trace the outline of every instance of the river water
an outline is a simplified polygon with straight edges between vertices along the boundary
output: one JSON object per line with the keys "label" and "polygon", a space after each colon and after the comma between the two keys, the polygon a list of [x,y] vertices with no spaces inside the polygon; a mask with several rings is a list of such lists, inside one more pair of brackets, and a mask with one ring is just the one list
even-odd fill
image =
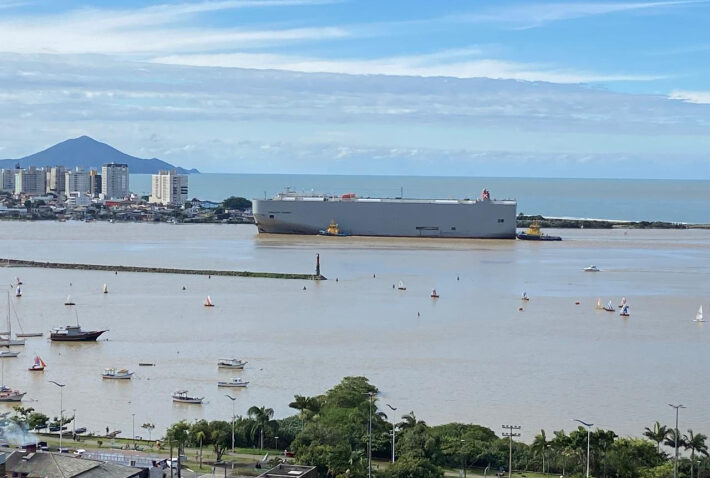
{"label": "river water", "polygon": [[[17,275],[24,281],[22,298],[10,297],[25,332],[44,331],[45,338],[29,339],[18,359],[4,359],[5,384],[28,392],[23,403],[54,417],[59,413],[59,389],[47,380],[65,383],[63,398],[65,413],[77,412],[77,425],[99,433],[120,428],[129,437],[135,413],[136,434],[147,436],[140,423],[155,422],[154,438],[177,419],[229,419],[232,405],[224,393],[236,393],[238,415],[253,405],[273,407],[278,418],[295,412],[287,407],[294,394],[319,395],[347,375],[366,375],[382,392],[382,400],[433,424],[455,421],[483,424],[500,433],[502,423],[522,425],[523,439],[529,439],[540,429],[573,429],[572,417],[637,436],[655,420],[670,424],[675,416],[666,403],[684,403],[680,427],[706,433],[710,430],[706,399],[710,392],[703,370],[710,359],[710,325],[691,322],[700,304],[710,310],[710,231],[564,230],[562,243],[510,241],[259,236],[252,225],[191,225],[5,221],[0,223],[1,257],[50,261],[289,272],[313,272],[317,252],[328,280],[316,283],[306,281],[59,270],[0,268],[0,280],[9,290]],[[77,321],[85,328],[110,328],[98,343],[76,344],[49,343],[48,329]],[[593,309],[598,298],[617,304],[624,295],[631,306],[631,318]],[[170,394],[179,388],[207,397],[203,406],[173,405]],[[244,372],[218,371],[215,361],[222,357],[238,357],[250,361]],[[137,373],[131,381],[101,380],[104,367],[130,368]],[[248,389],[218,389],[216,382],[236,375],[250,381]],[[27,372],[36,352],[49,364],[44,374]],[[594,263],[603,271],[597,273],[582,272],[582,267]],[[74,309],[62,305],[68,293],[78,303]],[[208,294],[217,306],[207,309],[201,304]],[[532,298],[526,305],[519,300],[523,290]],[[441,296],[436,302],[428,296],[435,287]],[[401,279],[408,290],[392,290]],[[139,367],[138,362],[154,362],[156,367]],[[100,292],[105,282],[110,293]]]}

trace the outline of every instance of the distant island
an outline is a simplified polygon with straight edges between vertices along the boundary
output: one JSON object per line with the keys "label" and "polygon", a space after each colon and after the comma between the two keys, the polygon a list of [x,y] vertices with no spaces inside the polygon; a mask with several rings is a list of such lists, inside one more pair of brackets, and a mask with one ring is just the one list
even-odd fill
{"label": "distant island", "polygon": [[168,163],[157,158],[144,159],[132,156],[122,152],[107,144],[98,141],[88,136],[80,136],[80,137],[67,140],[54,145],[42,151],[17,159],[6,159],[0,160],[0,169],[14,169],[18,164],[20,168],[26,168],[30,166],[41,167],[47,167],[62,165],[68,169],[79,167],[86,169],[99,169],[103,164],[112,163],[127,164],[131,173],[146,174],[156,174],[161,170],[175,170],[180,174],[196,174],[200,172],[196,169],[187,169]]}

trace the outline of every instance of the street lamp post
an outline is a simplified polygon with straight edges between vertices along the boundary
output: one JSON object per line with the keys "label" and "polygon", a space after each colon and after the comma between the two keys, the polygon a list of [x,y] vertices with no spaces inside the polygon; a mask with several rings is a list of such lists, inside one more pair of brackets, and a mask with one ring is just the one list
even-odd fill
{"label": "street lamp post", "polygon": [[135,413],[132,413],[132,438],[134,451],[136,449],[136,445],[135,440],[136,440],[135,431]]}
{"label": "street lamp post", "polygon": [[[391,460],[393,464],[395,461],[395,432],[396,434],[395,416],[393,412],[392,424],[392,456]],[[396,412],[397,408],[390,405],[391,404],[385,404],[394,412],[395,410]]]}
{"label": "street lamp post", "polygon": [[275,449],[278,450],[278,441],[279,437],[277,436],[275,436]]}
{"label": "street lamp post", "polygon": [[236,398],[228,394],[224,395],[231,400],[232,404],[232,425],[231,450],[233,454],[234,452],[235,430],[235,408],[234,410]]}
{"label": "street lamp post", "polygon": [[516,425],[503,425],[502,428],[508,430],[508,432],[503,433],[503,436],[509,438],[509,454],[508,473],[508,477],[511,478],[512,474],[512,441],[513,437],[519,437],[520,433],[515,432],[515,430],[520,430],[522,426]]}
{"label": "street lamp post", "polygon": [[72,433],[73,439],[75,439],[76,435],[76,426],[75,428],[76,422],[76,409],[73,409],[72,426]]}
{"label": "street lamp post", "polygon": [[577,419],[572,420],[578,422],[587,427],[587,455],[586,474],[586,478],[589,478],[590,474],[590,436],[591,428],[594,424],[584,422],[584,421]]}
{"label": "street lamp post", "polygon": [[59,387],[60,393],[60,406],[59,429],[59,448],[61,454],[62,442],[62,437],[63,415],[63,388],[65,385],[52,380],[49,381]]}
{"label": "street lamp post", "polygon": [[679,408],[686,408],[684,405],[680,404],[677,405],[669,404],[668,405],[675,409],[675,422],[674,443],[675,447],[674,472],[674,478],[678,477],[678,456],[679,435],[678,424]]}

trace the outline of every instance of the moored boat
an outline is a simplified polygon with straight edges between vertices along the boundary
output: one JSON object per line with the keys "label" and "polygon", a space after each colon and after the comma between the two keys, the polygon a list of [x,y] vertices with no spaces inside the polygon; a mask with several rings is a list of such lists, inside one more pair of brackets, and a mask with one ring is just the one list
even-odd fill
{"label": "moored boat", "polygon": [[248,362],[244,360],[233,358],[227,358],[223,359],[218,359],[218,368],[233,369],[243,369]]}
{"label": "moored boat", "polygon": [[19,352],[13,352],[9,350],[5,350],[7,351],[1,351],[0,354],[0,358],[14,358],[18,356],[19,354]]}
{"label": "moored boat", "polygon": [[516,235],[517,238],[523,240],[548,241],[560,241],[563,239],[559,236],[553,236],[542,233],[540,226],[538,221],[533,221],[529,226],[527,230]]}
{"label": "moored boat", "polygon": [[601,270],[595,265],[590,265],[586,267],[583,270],[587,272],[598,272]]}
{"label": "moored boat", "polygon": [[20,402],[26,393],[27,392],[21,392],[4,386],[0,388],[0,402]]}
{"label": "moored boat", "polygon": [[96,341],[98,337],[108,330],[92,330],[88,331],[82,330],[78,324],[76,325],[70,325],[54,328],[50,331],[50,339],[53,341]]}
{"label": "moored boat", "polygon": [[134,372],[124,369],[117,370],[114,368],[106,368],[102,374],[102,378],[107,379],[131,379]]}
{"label": "moored boat", "polygon": [[247,386],[249,382],[245,381],[240,378],[232,378],[231,380],[227,381],[218,381],[218,387],[223,387],[242,388],[247,387]]}
{"label": "moored boat", "polygon": [[172,395],[172,400],[175,402],[180,403],[199,404],[203,404],[204,397],[195,397],[188,395],[188,390],[177,390]]}

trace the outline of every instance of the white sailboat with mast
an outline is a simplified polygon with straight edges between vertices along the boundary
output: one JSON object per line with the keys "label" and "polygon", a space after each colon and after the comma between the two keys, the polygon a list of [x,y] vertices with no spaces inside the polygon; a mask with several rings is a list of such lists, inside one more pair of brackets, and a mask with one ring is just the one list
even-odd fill
{"label": "white sailboat with mast", "polygon": [[0,332],[0,346],[21,346],[25,345],[25,340],[17,338],[13,339],[12,334],[11,319],[11,315],[10,311],[11,305],[9,294],[8,291],[7,304],[7,331],[3,332]]}
{"label": "white sailboat with mast", "polygon": [[697,311],[695,319],[693,320],[694,322],[701,323],[705,321],[703,315],[703,311],[702,304]]}

